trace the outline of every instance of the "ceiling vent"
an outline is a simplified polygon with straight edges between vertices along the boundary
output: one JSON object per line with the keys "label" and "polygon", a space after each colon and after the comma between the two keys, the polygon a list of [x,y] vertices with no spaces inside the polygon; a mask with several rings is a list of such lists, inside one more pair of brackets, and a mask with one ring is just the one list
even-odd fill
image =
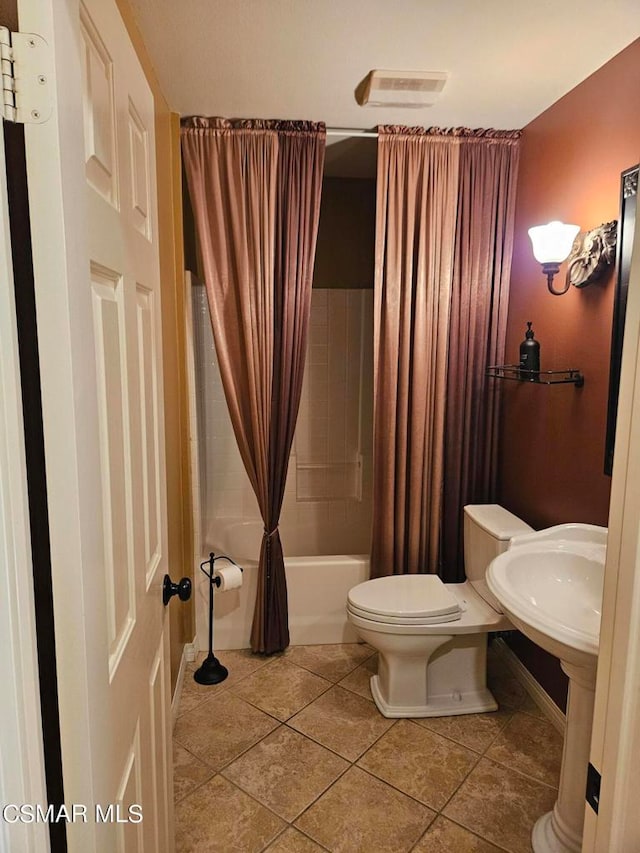
{"label": "ceiling vent", "polygon": [[448,78],[448,72],[399,71],[371,70],[365,79],[360,102],[361,106],[377,107],[422,108],[434,105]]}

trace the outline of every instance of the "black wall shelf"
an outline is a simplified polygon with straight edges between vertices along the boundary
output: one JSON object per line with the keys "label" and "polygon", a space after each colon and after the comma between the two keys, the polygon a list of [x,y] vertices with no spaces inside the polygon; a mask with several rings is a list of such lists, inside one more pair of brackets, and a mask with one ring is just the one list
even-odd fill
{"label": "black wall shelf", "polygon": [[494,378],[545,385],[571,384],[581,388],[584,384],[584,377],[578,369],[536,371],[524,370],[518,365],[497,365],[486,368],[486,376]]}

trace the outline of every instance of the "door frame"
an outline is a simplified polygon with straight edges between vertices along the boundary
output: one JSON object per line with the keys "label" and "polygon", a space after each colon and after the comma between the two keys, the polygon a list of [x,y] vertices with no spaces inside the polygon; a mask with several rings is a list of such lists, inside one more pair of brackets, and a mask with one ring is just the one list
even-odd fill
{"label": "door frame", "polygon": [[626,316],[611,495],[595,705],[590,760],[595,769],[602,775],[598,816],[588,804],[585,809],[584,853],[620,853],[640,849],[640,817],[636,803],[637,757],[640,751],[640,571],[640,361],[640,228],[636,228],[632,255]]}
{"label": "door frame", "polygon": [[[30,524],[24,436],[20,367],[4,150],[4,141],[0,133],[0,588],[0,682],[3,686],[3,696],[0,702],[0,804],[46,803],[47,799],[43,748],[34,599]],[[0,848],[8,850],[50,851],[48,827],[42,823],[14,823],[0,817]]]}

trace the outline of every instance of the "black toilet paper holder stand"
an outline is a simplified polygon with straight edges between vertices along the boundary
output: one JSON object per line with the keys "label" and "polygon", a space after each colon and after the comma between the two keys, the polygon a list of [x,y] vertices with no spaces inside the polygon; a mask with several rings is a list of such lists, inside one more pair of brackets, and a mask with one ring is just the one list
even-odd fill
{"label": "black toilet paper holder stand", "polygon": [[196,682],[203,685],[213,685],[224,681],[228,675],[228,669],[215,657],[213,649],[214,591],[214,587],[220,587],[222,580],[214,575],[215,563],[219,560],[224,560],[237,567],[242,573],[243,569],[238,564],[226,555],[216,555],[211,551],[209,559],[200,564],[200,569],[209,580],[209,630],[208,637],[209,641],[208,654],[202,664],[195,672],[193,677]]}

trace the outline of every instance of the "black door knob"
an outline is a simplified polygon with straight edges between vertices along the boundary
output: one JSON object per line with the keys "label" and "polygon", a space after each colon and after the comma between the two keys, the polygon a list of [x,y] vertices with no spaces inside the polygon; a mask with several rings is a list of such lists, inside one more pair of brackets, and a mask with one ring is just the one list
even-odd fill
{"label": "black door knob", "polygon": [[192,582],[190,578],[184,577],[177,583],[172,583],[170,576],[165,574],[163,584],[163,603],[166,607],[171,599],[176,593],[181,601],[187,601],[191,596],[192,586]]}

